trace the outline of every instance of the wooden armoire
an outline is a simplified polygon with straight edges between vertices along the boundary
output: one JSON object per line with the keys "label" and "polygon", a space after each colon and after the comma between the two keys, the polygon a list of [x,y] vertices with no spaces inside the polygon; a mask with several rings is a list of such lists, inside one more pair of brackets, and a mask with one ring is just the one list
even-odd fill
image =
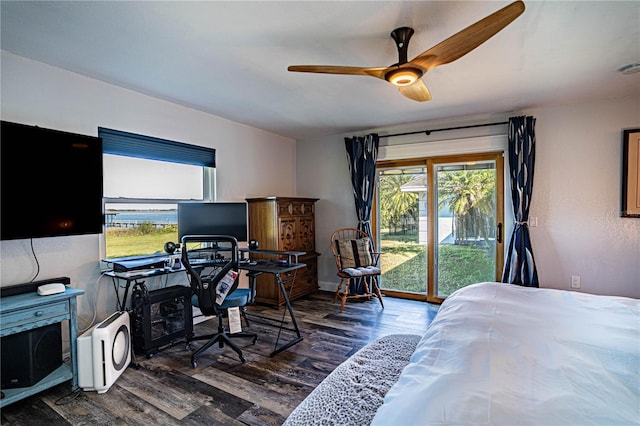
{"label": "wooden armoire", "polygon": [[[299,257],[298,262],[303,263],[307,266],[296,271],[295,280],[291,289],[290,277],[283,277],[291,300],[295,299],[318,290],[318,282],[317,261],[319,254],[315,249],[315,203],[319,199],[309,198],[272,196],[259,198],[247,198],[249,239],[258,241],[258,249],[285,251],[296,251],[305,252],[305,255]],[[276,281],[276,277],[271,274],[262,274],[256,278],[256,302],[278,306],[285,303]]]}

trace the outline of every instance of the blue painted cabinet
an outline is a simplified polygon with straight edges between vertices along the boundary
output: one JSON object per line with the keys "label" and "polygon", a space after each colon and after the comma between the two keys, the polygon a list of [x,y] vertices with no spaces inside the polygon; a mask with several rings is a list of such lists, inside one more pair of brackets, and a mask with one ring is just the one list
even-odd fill
{"label": "blue painted cabinet", "polygon": [[84,294],[83,290],[66,287],[65,292],[53,295],[41,296],[34,292],[0,298],[0,336],[3,337],[65,321],[68,322],[70,349],[70,359],[31,387],[8,389],[3,389],[4,397],[0,401],[0,407],[2,407],[66,381],[71,380],[71,391],[78,391],[77,333],[77,296]]}

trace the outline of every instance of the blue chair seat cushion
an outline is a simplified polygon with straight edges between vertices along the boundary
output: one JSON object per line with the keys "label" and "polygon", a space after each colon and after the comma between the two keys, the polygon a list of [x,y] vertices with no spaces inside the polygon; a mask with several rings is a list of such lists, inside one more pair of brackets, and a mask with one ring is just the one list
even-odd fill
{"label": "blue chair seat cushion", "polygon": [[[251,290],[247,288],[238,288],[232,293],[227,295],[222,304],[217,308],[226,309],[232,307],[239,307],[244,306],[250,302],[251,296]],[[197,295],[193,294],[191,301],[193,306],[200,307]]]}
{"label": "blue chair seat cushion", "polygon": [[381,273],[381,269],[377,267],[373,266],[366,266],[368,267],[346,268],[341,271],[347,274],[352,277],[357,277],[373,275],[378,275]]}

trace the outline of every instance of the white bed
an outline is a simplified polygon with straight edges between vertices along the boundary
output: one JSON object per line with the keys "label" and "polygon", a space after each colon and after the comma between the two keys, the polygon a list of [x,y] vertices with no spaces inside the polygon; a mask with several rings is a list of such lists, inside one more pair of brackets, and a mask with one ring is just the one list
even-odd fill
{"label": "white bed", "polygon": [[396,382],[387,393],[373,420],[372,425],[590,425],[640,424],[640,300],[618,297],[600,296],[568,291],[524,287],[498,283],[478,283],[460,290],[447,298]]}

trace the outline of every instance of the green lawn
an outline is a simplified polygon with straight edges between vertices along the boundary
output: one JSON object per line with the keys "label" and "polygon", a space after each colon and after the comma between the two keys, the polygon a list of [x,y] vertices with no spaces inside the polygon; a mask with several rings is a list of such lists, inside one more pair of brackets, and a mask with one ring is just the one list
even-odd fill
{"label": "green lawn", "polygon": [[[384,272],[381,277],[382,288],[421,293],[426,293],[427,273],[426,246],[415,242],[417,235],[396,234],[394,235],[383,235],[381,265]],[[493,249],[463,245],[440,244],[439,249],[439,295],[448,295],[460,288],[476,282],[495,281]],[[163,253],[165,243],[169,241],[178,242],[177,226],[160,229],[143,226],[135,229],[107,229],[107,254],[110,258],[142,255],[154,252]]]}
{"label": "green lawn", "polygon": [[[381,278],[381,284],[383,288],[412,292],[426,293],[427,269],[426,246],[412,241],[416,238],[404,235],[385,235],[382,240],[382,251],[381,264],[384,272]],[[441,244],[438,248],[439,252],[439,266],[438,275],[439,295],[449,295],[454,291],[467,285],[484,281],[495,281],[494,269],[495,261],[493,249],[466,245]]]}
{"label": "green lawn", "polygon": [[171,226],[163,229],[151,229],[142,227],[131,229],[108,228],[106,232],[107,256],[111,258],[142,255],[158,252],[159,253],[164,252],[164,244],[169,241],[178,243],[178,232],[176,226]]}

